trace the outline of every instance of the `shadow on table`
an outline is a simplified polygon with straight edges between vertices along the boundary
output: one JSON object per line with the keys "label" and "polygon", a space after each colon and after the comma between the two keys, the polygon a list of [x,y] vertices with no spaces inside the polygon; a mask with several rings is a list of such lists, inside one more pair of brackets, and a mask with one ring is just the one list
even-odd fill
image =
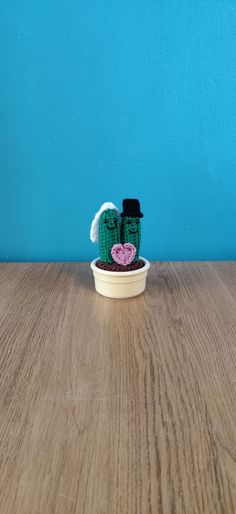
{"label": "shadow on table", "polygon": [[94,287],[93,283],[93,279],[92,272],[88,263],[66,263],[64,268],[63,270],[63,274],[68,277],[71,281],[73,281],[75,285],[86,290],[90,290],[93,291]]}
{"label": "shadow on table", "polygon": [[199,291],[207,290],[212,293],[218,286],[208,262],[200,262],[196,261],[190,262],[185,262],[162,262],[154,264],[151,267],[147,282],[149,293],[154,295],[158,292],[163,294],[167,293],[172,294],[186,290],[189,294],[193,294]]}

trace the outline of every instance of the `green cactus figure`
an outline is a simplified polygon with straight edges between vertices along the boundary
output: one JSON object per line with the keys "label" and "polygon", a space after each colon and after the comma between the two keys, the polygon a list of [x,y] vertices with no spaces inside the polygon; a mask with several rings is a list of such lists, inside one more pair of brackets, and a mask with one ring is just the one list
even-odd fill
{"label": "green cactus figure", "polygon": [[140,218],[144,217],[140,210],[140,202],[136,199],[124,199],[123,202],[123,213],[121,213],[122,220],[121,229],[121,239],[122,243],[132,243],[136,248],[136,253],[135,257],[134,262],[139,259],[140,244],[141,236],[141,229]]}
{"label": "green cactus figure", "polygon": [[105,202],[101,207],[94,219],[91,226],[90,237],[93,242],[99,242],[99,252],[100,258],[103,262],[112,263],[114,262],[111,253],[112,248],[114,244],[120,243],[120,234],[121,226],[119,214],[118,210],[113,203],[109,202]]}
{"label": "green cactus figure", "polygon": [[108,263],[112,263],[113,259],[111,253],[112,248],[114,244],[120,243],[120,222],[119,217],[116,210],[109,209],[104,211],[101,215],[99,222],[99,252],[101,260]]}

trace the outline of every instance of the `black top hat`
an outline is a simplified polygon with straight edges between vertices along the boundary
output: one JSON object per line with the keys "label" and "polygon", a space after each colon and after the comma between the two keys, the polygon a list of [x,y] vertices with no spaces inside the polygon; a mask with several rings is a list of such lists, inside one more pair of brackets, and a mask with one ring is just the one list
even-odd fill
{"label": "black top hat", "polygon": [[121,213],[121,217],[127,216],[132,217],[137,217],[141,218],[144,216],[143,215],[140,211],[140,205],[139,200],[135,199],[124,199],[123,202],[123,212]]}

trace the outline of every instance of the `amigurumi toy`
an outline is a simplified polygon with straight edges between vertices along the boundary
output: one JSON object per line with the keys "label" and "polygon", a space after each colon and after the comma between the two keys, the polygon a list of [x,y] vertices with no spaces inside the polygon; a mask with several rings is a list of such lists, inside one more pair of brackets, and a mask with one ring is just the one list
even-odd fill
{"label": "amigurumi toy", "polygon": [[120,230],[121,226],[119,212],[116,206],[111,202],[105,202],[101,207],[95,216],[91,226],[90,235],[92,242],[99,242],[99,252],[100,258],[103,262],[110,263],[114,262],[111,252],[113,245],[120,243]]}
{"label": "amigurumi toy", "polygon": [[135,199],[123,199],[123,211],[121,214],[122,219],[121,228],[121,239],[122,243],[132,243],[136,248],[136,255],[134,261],[137,261],[139,258],[139,254],[141,234],[141,227],[140,220],[143,216],[140,210],[140,205],[139,200]]}

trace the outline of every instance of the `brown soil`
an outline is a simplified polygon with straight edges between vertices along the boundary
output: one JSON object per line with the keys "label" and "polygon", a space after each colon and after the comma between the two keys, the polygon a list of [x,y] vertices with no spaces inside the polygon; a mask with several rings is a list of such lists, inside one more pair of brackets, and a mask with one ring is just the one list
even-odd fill
{"label": "brown soil", "polygon": [[132,271],[137,270],[141,268],[145,265],[145,262],[141,259],[137,260],[139,261],[130,264],[126,266],[120,265],[114,262],[112,263],[107,263],[100,260],[96,261],[96,266],[99,268],[107,271],[124,272]]}

